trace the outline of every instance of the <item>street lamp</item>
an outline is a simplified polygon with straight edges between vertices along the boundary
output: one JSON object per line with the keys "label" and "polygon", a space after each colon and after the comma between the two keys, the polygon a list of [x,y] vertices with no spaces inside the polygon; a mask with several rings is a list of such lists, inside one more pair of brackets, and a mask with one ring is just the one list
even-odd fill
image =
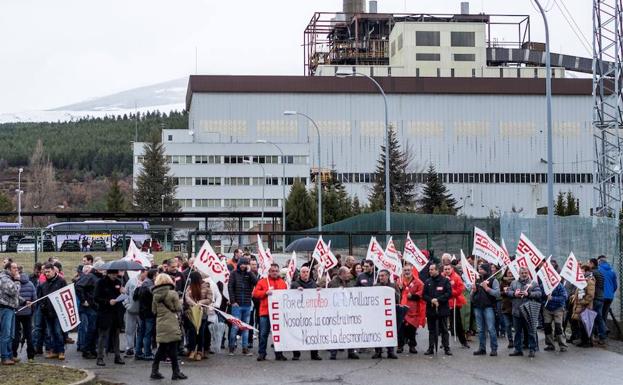
{"label": "street lamp", "polygon": [[287,116],[291,116],[298,115],[302,116],[309,120],[313,125],[317,132],[318,162],[317,192],[318,198],[318,231],[321,232],[322,230],[322,199],[321,176],[321,153],[320,134],[319,129],[315,121],[311,117],[304,113],[295,111],[284,111],[283,115]]}
{"label": "street lamp", "polygon": [[[286,176],[285,171],[285,158],[284,153],[280,147],[273,142],[266,140],[258,139],[260,140],[256,140],[256,143],[261,143],[270,144],[277,148],[281,155],[282,171],[282,192],[283,196],[282,201],[282,231],[286,232],[286,193],[285,184],[286,186],[285,180]],[[285,247],[285,233],[284,235],[284,249]]]}
{"label": "street lamp", "polygon": [[18,223],[21,227],[22,222],[21,209],[21,196],[23,192],[21,189],[21,175],[23,172],[23,168],[20,167],[18,170],[18,189],[16,190],[18,203]]}
{"label": "street lamp", "polygon": [[551,67],[550,49],[549,34],[549,30],[548,23],[545,12],[538,0],[534,0],[538,7],[543,18],[545,30],[546,46],[545,58],[546,64],[546,97],[547,119],[547,168],[548,194],[547,228],[547,240],[548,254],[553,256],[554,250],[553,212],[554,210],[553,203],[554,199],[553,186],[553,155],[552,132],[552,112]]}
{"label": "street lamp", "polygon": [[[262,171],[262,205],[261,216],[260,231],[264,231],[264,224],[265,204],[265,194],[266,176],[268,175],[273,176],[270,174],[266,174],[265,169],[265,168],[262,164],[258,162],[257,165],[261,167]],[[253,164],[252,160],[250,159],[243,159],[243,163],[246,164]]]}
{"label": "street lamp", "polygon": [[391,229],[391,215],[390,186],[389,167],[390,169],[389,152],[389,132],[388,109],[387,97],[383,89],[375,79],[368,75],[354,71],[343,70],[339,69],[335,75],[340,78],[361,76],[366,78],[372,82],[378,89],[383,97],[385,117],[385,200],[386,228],[386,239],[389,239],[389,233]]}
{"label": "street lamp", "polygon": [[163,193],[161,196],[161,212],[164,212],[164,202],[165,196]]}

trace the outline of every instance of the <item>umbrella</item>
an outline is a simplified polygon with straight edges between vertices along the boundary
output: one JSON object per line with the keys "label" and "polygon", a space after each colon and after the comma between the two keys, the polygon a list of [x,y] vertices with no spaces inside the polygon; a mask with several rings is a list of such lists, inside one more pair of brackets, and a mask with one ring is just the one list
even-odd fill
{"label": "umbrella", "polygon": [[529,327],[530,332],[536,336],[536,332],[541,308],[541,304],[538,302],[529,300],[520,306],[520,312],[523,317],[527,322]]}
{"label": "umbrella", "polygon": [[122,259],[120,260],[116,260],[105,264],[98,270],[117,270],[136,271],[145,269],[141,264],[133,261]]}
{"label": "umbrella", "polygon": [[309,252],[314,250],[318,240],[317,238],[306,237],[295,240],[286,247],[285,252],[290,253],[294,251],[299,252]]}
{"label": "umbrella", "polygon": [[226,329],[225,323],[218,321],[213,322],[208,325],[208,330],[210,331],[211,341],[210,350],[215,353],[220,353],[220,349],[221,345]]}
{"label": "umbrella", "polygon": [[[189,320],[194,327],[197,335],[199,335],[202,322],[203,309],[202,309],[201,305],[193,305],[187,310],[186,315]],[[195,353],[197,352],[199,344],[196,344]]]}
{"label": "umbrella", "polygon": [[593,327],[594,326],[594,322],[597,315],[597,312],[587,308],[588,309],[586,309],[580,313],[580,318],[587,332],[587,336],[591,336]]}

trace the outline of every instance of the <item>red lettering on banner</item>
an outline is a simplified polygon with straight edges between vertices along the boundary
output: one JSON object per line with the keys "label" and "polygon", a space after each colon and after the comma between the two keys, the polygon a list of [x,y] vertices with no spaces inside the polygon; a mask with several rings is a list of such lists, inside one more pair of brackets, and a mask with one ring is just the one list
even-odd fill
{"label": "red lettering on banner", "polygon": [[523,254],[529,257],[531,262],[532,262],[533,266],[538,266],[542,259],[538,254],[538,253],[533,250],[524,240],[520,240],[520,241],[518,245],[517,250]]}
{"label": "red lettering on banner", "polygon": [[76,310],[74,304],[74,299],[70,289],[67,289],[59,293],[59,296],[66,311],[69,316],[69,321],[71,326],[77,325],[77,319]]}

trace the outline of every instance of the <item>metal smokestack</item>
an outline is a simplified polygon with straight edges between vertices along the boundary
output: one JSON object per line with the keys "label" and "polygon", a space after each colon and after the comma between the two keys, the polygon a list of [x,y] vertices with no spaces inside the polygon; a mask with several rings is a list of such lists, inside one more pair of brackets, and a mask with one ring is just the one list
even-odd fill
{"label": "metal smokestack", "polygon": [[378,11],[378,1],[374,0],[371,0],[369,3],[369,13],[377,13]]}
{"label": "metal smokestack", "polygon": [[343,11],[346,15],[347,20],[353,17],[354,14],[361,13],[366,13],[365,0],[343,0]]}
{"label": "metal smokestack", "polygon": [[464,15],[468,15],[470,14],[469,7],[469,2],[461,2],[461,14]]}

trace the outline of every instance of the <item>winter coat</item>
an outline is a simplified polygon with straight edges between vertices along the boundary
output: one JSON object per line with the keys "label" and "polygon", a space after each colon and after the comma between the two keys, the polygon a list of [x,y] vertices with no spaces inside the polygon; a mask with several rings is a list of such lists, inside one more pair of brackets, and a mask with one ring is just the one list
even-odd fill
{"label": "winter coat", "polygon": [[282,278],[272,279],[267,277],[260,279],[254,289],[252,294],[253,298],[260,300],[259,315],[262,316],[269,316],[268,307],[268,297],[267,292],[270,290],[286,290],[287,286],[286,282]]}
{"label": "winter coat", "polygon": [[358,275],[356,279],[355,286],[358,287],[373,286],[374,284],[374,280],[373,273],[367,273],[363,272]]}
{"label": "winter coat", "polygon": [[145,319],[151,319],[156,317],[152,311],[152,306],[153,298],[152,289],[154,286],[153,280],[146,278],[143,282],[141,286],[137,287],[134,292],[133,297],[134,301],[138,301],[139,305],[139,318],[144,320]]}
{"label": "winter coat", "polygon": [[172,273],[164,272],[167,274],[171,277],[174,283],[175,287],[175,291],[179,293],[180,295],[183,293],[186,281],[185,276],[182,272],[178,271],[176,273]]}
{"label": "winter coat", "polygon": [[299,276],[299,279],[293,281],[291,285],[291,289],[299,289],[297,288],[310,289],[317,288],[317,285],[315,281],[311,279],[311,277],[306,281],[302,281]]}
{"label": "winter coat", "polygon": [[251,299],[254,286],[256,285],[257,279],[255,275],[251,273],[248,269],[244,272],[240,270],[240,266],[230,274],[228,285],[229,295],[231,303],[236,303],[240,306],[249,306],[253,303]]}
{"label": "winter coat", "polygon": [[[52,279],[47,279],[44,283],[40,285],[38,296],[40,298],[48,295],[66,286],[65,280],[58,274]],[[47,298],[42,300],[41,309],[43,316],[49,319],[54,318],[57,316],[53,306],[49,298]]]}
{"label": "winter coat", "polygon": [[604,300],[604,294],[605,288],[604,277],[601,272],[597,269],[592,271],[592,273],[595,280],[595,291],[594,300]]}
{"label": "winter coat", "polygon": [[[426,302],[426,313],[427,317],[445,317],[450,315],[449,303],[452,293],[450,281],[445,277],[439,274],[435,277],[430,277],[424,285],[423,297]],[[432,305],[432,299],[437,299],[438,303],[437,307]]]}
{"label": "winter coat", "polygon": [[500,288],[499,283],[496,279],[492,279],[488,280],[489,285],[489,289],[487,290],[481,286],[481,283],[485,281],[488,277],[485,276],[477,280],[474,291],[471,292],[471,303],[473,308],[478,308],[482,309],[490,307],[496,308],[496,302],[500,295]]}
{"label": "winter coat", "polygon": [[618,287],[617,277],[615,273],[612,269],[608,262],[602,260],[599,264],[599,271],[602,273],[604,281],[604,299],[608,299],[610,300],[614,299],[614,295]]}
{"label": "winter coat", "polygon": [[122,284],[119,279],[111,279],[106,275],[97,282],[94,293],[95,299],[97,306],[97,316],[98,328],[103,329],[110,327],[113,329],[120,329],[124,325],[123,320],[123,307],[122,303],[110,304],[110,300],[116,299],[121,293]]}
{"label": "winter coat", "polygon": [[[512,300],[512,315],[515,317],[521,317],[521,313],[520,309],[523,304],[529,301],[540,301],[542,294],[542,292],[539,285],[529,279],[523,280],[514,280],[507,289],[506,293]],[[529,294],[525,297],[515,297],[515,290],[523,290],[527,289]]]}
{"label": "winter coat", "polygon": [[507,294],[507,290],[512,282],[514,281],[514,277],[505,277],[507,276],[501,278],[500,282],[500,286],[502,305],[502,314],[512,314],[512,298]]}
{"label": "winter coat", "polygon": [[138,286],[138,276],[133,278],[129,279],[125,286],[126,293],[128,297],[124,300],[123,305],[126,311],[127,312],[132,315],[138,315],[140,310],[140,303],[134,300],[134,296],[133,295]]}
{"label": "winter coat", "polygon": [[459,309],[467,303],[467,301],[463,293],[465,289],[465,285],[461,277],[454,270],[450,277],[446,277],[450,280],[452,291],[452,295],[449,301],[449,306],[451,310],[455,307]]}
{"label": "winter coat", "polygon": [[551,294],[550,298],[546,300],[546,305],[545,307],[548,311],[553,312],[560,310],[564,310],[566,305],[567,297],[567,292],[563,284],[559,283],[554,289]]}
{"label": "winter coat", "polygon": [[593,302],[595,294],[595,277],[587,275],[585,278],[588,285],[583,289],[578,289],[572,297],[573,309],[572,319],[576,320],[580,320],[580,316],[582,312],[586,309],[593,309]]}
{"label": "winter coat", "polygon": [[79,300],[80,300],[81,306],[85,306],[86,302],[90,308],[96,309],[97,305],[95,299],[95,288],[99,280],[103,278],[102,274],[98,273],[92,270],[89,274],[83,276],[76,282],[75,286],[76,294]]}
{"label": "winter coat", "polygon": [[410,281],[403,276],[397,283],[401,293],[399,304],[409,307],[405,317],[405,322],[416,327],[421,327],[425,326],[426,320],[426,303],[422,298],[424,286],[422,282],[417,276],[413,275]]}
{"label": "winter coat", "polygon": [[[20,289],[19,293],[20,301],[20,307],[25,306],[27,301],[34,302],[37,298],[36,290],[35,287],[30,280],[28,275],[22,274],[20,277]],[[26,307],[20,311],[16,313],[16,316],[32,316],[33,312],[31,307]]]}
{"label": "winter coat", "polygon": [[20,282],[14,280],[10,273],[5,270],[0,272],[0,307],[6,307],[14,309],[17,309],[19,305]]}
{"label": "winter coat", "polygon": [[175,290],[173,285],[165,284],[166,285],[155,286],[152,291],[153,295],[152,311],[156,316],[156,341],[159,343],[168,343],[181,341],[182,335],[178,319],[178,313],[182,311],[182,305],[178,295]]}
{"label": "winter coat", "polygon": [[339,276],[340,275],[336,275],[328,284],[328,288],[338,288],[342,287],[347,288],[356,286],[355,285],[355,280],[351,279],[350,279],[346,281],[342,281]]}
{"label": "winter coat", "polygon": [[189,306],[193,306],[198,304],[208,306],[212,304],[213,300],[213,295],[212,290],[210,286],[207,282],[202,281],[200,299],[193,299],[191,289],[189,284],[185,294],[185,301]]}

